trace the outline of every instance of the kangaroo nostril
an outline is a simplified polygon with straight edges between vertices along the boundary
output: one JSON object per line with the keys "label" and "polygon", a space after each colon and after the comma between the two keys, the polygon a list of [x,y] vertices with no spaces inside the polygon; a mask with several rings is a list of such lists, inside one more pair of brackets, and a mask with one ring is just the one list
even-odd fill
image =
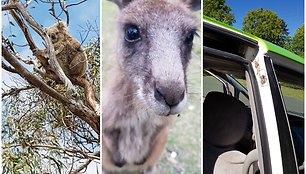
{"label": "kangaroo nostril", "polygon": [[156,100],[161,102],[165,100],[163,94],[160,89],[156,88],[155,87],[154,96]]}
{"label": "kangaroo nostril", "polygon": [[162,103],[166,103],[169,107],[175,106],[181,102],[184,99],[185,95],[185,89],[181,88],[178,86],[174,86],[164,87],[162,86],[158,87],[158,85],[155,89],[154,94],[155,99],[158,101]]}
{"label": "kangaroo nostril", "polygon": [[181,94],[179,100],[182,101],[184,99],[185,95],[185,89]]}
{"label": "kangaroo nostril", "polygon": [[179,92],[174,94],[175,96],[173,98],[172,102],[170,103],[167,102],[168,105],[171,106],[176,106],[177,105],[184,99],[185,95],[185,90],[182,91],[184,92],[179,93]]}

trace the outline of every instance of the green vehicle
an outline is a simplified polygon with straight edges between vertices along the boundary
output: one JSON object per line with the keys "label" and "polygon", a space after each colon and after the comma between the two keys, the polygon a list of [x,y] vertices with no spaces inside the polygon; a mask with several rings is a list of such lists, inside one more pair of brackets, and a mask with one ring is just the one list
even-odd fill
{"label": "green vehicle", "polygon": [[304,59],[284,49],[264,40],[204,16],[203,30],[204,72],[204,102],[203,106],[204,118],[204,150],[204,174],[275,174],[293,174],[304,173]]}

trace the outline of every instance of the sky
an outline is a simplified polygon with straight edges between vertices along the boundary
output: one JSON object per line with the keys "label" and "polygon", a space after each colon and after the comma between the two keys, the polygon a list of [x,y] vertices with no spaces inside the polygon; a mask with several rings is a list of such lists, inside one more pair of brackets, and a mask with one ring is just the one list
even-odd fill
{"label": "sky", "polygon": [[285,21],[289,30],[289,36],[293,36],[295,32],[304,22],[304,1],[302,0],[248,0],[226,0],[226,4],[230,6],[232,8],[232,12],[235,16],[236,21],[233,25],[235,28],[242,29],[242,24],[244,16],[246,16],[248,11],[250,10],[257,9],[261,7],[266,10],[268,9],[272,11],[277,13],[277,15]]}
{"label": "sky", "polygon": [[[80,32],[82,32],[86,26],[88,22],[97,27],[96,30],[100,31],[100,0],[88,0],[80,5],[69,7],[70,22],[69,29],[70,34],[79,41],[81,41]],[[44,27],[52,26],[56,21],[49,13],[48,10],[50,7],[50,5],[46,5],[42,3],[37,4],[35,1],[31,1],[31,3],[28,9],[30,13],[36,21]],[[13,34],[17,37],[13,39],[16,43],[21,45],[26,43],[21,31],[17,26],[18,25],[12,26],[9,23],[10,17],[8,17],[6,12],[2,12],[2,27],[3,35],[6,37]],[[92,162],[88,167],[86,174],[96,174],[98,169],[101,174],[100,168],[98,163]],[[27,48],[21,48],[17,49],[18,53],[25,58],[28,56],[32,56],[32,52]],[[2,70],[2,79],[6,84],[13,85],[11,78],[6,72],[7,71]],[[43,48],[42,40],[38,35],[33,32],[32,36],[39,48]],[[83,44],[84,47],[89,40],[89,38],[96,37],[98,35],[94,32],[90,32],[87,38]],[[67,3],[79,2],[79,0],[67,0]],[[65,20],[64,16],[61,18]],[[30,66],[29,69],[33,69]]]}
{"label": "sky", "polygon": [[[81,4],[76,6],[72,6],[68,8],[70,17],[69,30],[70,34],[75,38],[80,41],[81,40],[80,33],[89,21],[92,25],[96,23],[99,31],[100,27],[100,2],[96,0],[88,0]],[[50,5],[41,3],[38,4],[33,0],[28,9],[30,13],[36,21],[44,27],[48,27],[52,25],[56,22],[56,19],[50,15],[48,9],[50,9]],[[8,22],[9,18],[3,15],[5,12],[2,15],[2,29],[5,36],[9,35],[8,31],[12,33],[17,36],[21,33],[18,27],[10,26]],[[41,38],[34,33],[33,36],[34,40],[38,40]],[[92,31],[88,37],[89,38],[93,37],[96,34]],[[79,2],[74,0],[67,1],[68,4],[72,2]],[[63,16],[59,17],[66,21],[65,15],[61,15]],[[23,41],[23,38],[18,38],[19,41]],[[86,40],[83,45],[89,41]],[[60,9],[56,9],[57,13]]]}

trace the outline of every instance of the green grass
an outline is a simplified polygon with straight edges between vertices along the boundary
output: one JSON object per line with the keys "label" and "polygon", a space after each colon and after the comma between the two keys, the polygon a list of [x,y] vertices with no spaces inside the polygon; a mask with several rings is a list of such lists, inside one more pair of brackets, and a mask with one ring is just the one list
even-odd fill
{"label": "green grass", "polygon": [[283,95],[286,96],[291,97],[295,99],[303,101],[304,99],[304,88],[298,87],[300,88],[284,84],[281,83],[281,90]]}
{"label": "green grass", "polygon": [[[290,97],[294,99],[303,101],[304,99],[304,88],[302,88],[302,87],[289,84],[285,83],[280,83],[281,89],[283,96],[285,96]],[[246,87],[246,81],[242,79],[237,79],[242,85]]]}
{"label": "green grass", "polygon": [[[165,152],[157,166],[157,170],[156,173],[165,174],[201,174],[201,106],[201,43],[201,39],[196,37],[194,40],[194,49],[192,55],[193,56],[189,65],[187,74],[188,88],[188,103],[184,110],[171,127],[170,133],[166,147],[169,150],[177,153],[177,157],[173,160],[169,158],[169,154]],[[102,5],[102,63],[103,72],[102,79],[104,83],[108,76],[107,72],[111,66],[111,62],[114,58],[116,31],[116,19],[118,12],[117,6],[112,3],[103,0]],[[198,29],[200,30],[200,11],[195,14],[198,17],[199,25]]]}
{"label": "green grass", "polygon": [[[281,90],[286,107],[287,110],[292,112],[299,113],[304,113],[304,88],[301,86],[299,86],[291,84],[281,82],[280,84]],[[218,89],[219,86],[219,91],[223,91],[223,89],[221,87],[222,84],[218,82],[216,83],[217,80],[212,77],[208,76],[210,77],[206,77],[206,81],[210,80],[209,81],[209,83],[215,82],[215,84],[207,86],[205,86],[204,95],[205,95],[210,91]],[[246,80],[244,79],[236,79],[237,81],[245,87],[246,87]],[[244,102],[247,105],[249,105],[248,99],[247,99],[243,97],[239,99]],[[204,84],[206,84],[205,80],[204,79]]]}

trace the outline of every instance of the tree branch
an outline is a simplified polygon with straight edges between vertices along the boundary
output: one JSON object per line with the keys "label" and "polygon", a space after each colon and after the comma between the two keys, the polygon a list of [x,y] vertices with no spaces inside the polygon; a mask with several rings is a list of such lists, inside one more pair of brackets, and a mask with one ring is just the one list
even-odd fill
{"label": "tree branch", "polygon": [[[63,118],[59,118],[57,117],[58,120],[62,122],[65,127],[73,134],[78,136],[79,137],[75,139],[79,139],[81,138],[87,141],[87,143],[89,143],[94,142],[98,144],[99,142],[99,140],[95,138],[93,139],[91,139],[87,137],[84,135],[82,135],[79,133],[80,131],[79,132],[74,130],[74,126],[76,125],[71,125],[71,121],[66,120],[68,119]],[[93,135],[90,137],[94,137]]]}
{"label": "tree branch", "polygon": [[92,127],[95,132],[99,134],[99,115],[92,111],[87,107],[82,104],[71,99],[69,99],[65,97],[61,94],[52,88],[47,85],[37,77],[30,72],[20,64],[16,58],[12,55],[9,52],[6,47],[2,45],[2,54],[6,61],[8,62],[14,67],[16,72],[31,84],[37,87],[43,92],[56,99],[60,102],[67,106],[69,110],[87,123]]}
{"label": "tree branch", "polygon": [[2,98],[3,98],[10,95],[16,95],[22,91],[32,89],[36,87],[30,86],[24,86],[26,87],[21,87],[17,88],[16,86],[16,88],[12,88],[8,91],[2,93]]}
{"label": "tree branch", "polygon": [[[83,169],[87,168],[87,167],[92,161],[92,159],[87,160],[84,164],[81,165],[76,169],[69,174],[76,174],[80,173]],[[98,151],[92,154],[96,156],[99,155],[100,152]]]}
{"label": "tree branch", "polygon": [[73,6],[78,5],[87,1],[88,0],[83,0],[75,3],[73,3],[66,5],[66,8]]}
{"label": "tree branch", "polygon": [[55,12],[55,2],[54,1],[50,1],[51,5],[51,8],[49,10],[51,15],[58,20],[62,20],[59,18],[60,15],[57,16]]}
{"label": "tree branch", "polygon": [[18,14],[15,10],[9,10],[9,12],[12,16],[20,28],[23,32],[26,39],[29,44],[30,49],[33,50],[37,48],[37,47],[32,38],[28,28],[24,23]]}
{"label": "tree branch", "polygon": [[22,3],[18,0],[9,0],[9,4],[11,4],[12,9],[4,8],[7,10],[12,10],[10,11],[18,10],[22,16],[24,18],[34,31],[36,31],[42,38],[45,41],[46,45],[47,52],[49,56],[50,60],[50,64],[52,69],[63,82],[64,83],[68,93],[72,96],[72,94],[76,94],[76,92],[75,88],[62,69],[56,58],[55,51],[52,43],[50,38],[42,28],[32,17],[27,11],[27,10]]}
{"label": "tree branch", "polygon": [[99,150],[98,152],[91,153],[87,153],[83,151],[78,149],[68,148],[61,147],[57,146],[46,145],[42,144],[33,144],[25,143],[23,144],[18,144],[7,146],[4,145],[3,148],[4,149],[16,147],[20,147],[18,146],[25,147],[38,148],[49,149],[58,150],[66,152],[75,154],[79,154],[86,158],[88,158],[94,160],[100,160],[99,154]]}
{"label": "tree branch", "polygon": [[11,10],[12,9],[16,9],[16,5],[14,4],[8,3],[10,4],[6,4],[2,5],[2,11]]}
{"label": "tree branch", "polygon": [[17,73],[14,68],[13,68],[8,65],[6,65],[2,60],[2,68],[7,71],[9,72],[16,73]]}
{"label": "tree branch", "polygon": [[84,78],[75,78],[71,80],[73,81],[72,82],[84,88],[85,97],[87,102],[92,109],[99,115],[100,108],[99,106],[101,105],[97,102],[93,87],[89,81]]}
{"label": "tree branch", "polygon": [[65,5],[66,3],[66,1],[64,0],[65,1],[59,0],[59,3],[62,10],[65,14],[66,16],[66,21],[68,27],[69,25],[69,20],[70,22],[69,18],[69,15],[68,10],[67,10]]}

